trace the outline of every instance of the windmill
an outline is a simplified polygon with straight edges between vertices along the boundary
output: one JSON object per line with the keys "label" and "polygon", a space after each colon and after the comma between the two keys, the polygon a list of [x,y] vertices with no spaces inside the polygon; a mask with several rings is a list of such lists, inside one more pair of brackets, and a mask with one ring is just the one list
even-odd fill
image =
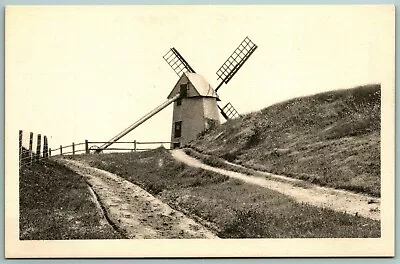
{"label": "windmill", "polygon": [[199,133],[213,126],[220,124],[219,113],[227,120],[241,116],[229,101],[224,107],[219,106],[217,102],[221,101],[218,96],[217,92],[224,84],[228,84],[233,77],[257,48],[256,44],[246,37],[216,72],[217,78],[220,82],[214,90],[203,76],[199,75],[195,71],[183,57],[175,48],[171,48],[163,57],[164,59],[178,76],[180,78],[170,93],[167,100],[104,144],[95,151],[100,152],[133,130],[172,103],[174,103],[171,139],[171,147],[174,148],[181,146],[196,138]]}
{"label": "windmill", "polygon": [[[253,42],[247,37],[246,37],[216,72],[218,78],[216,79],[221,81],[215,89],[215,93],[221,88],[224,83],[228,84],[229,82],[238,71],[257,48],[257,45]],[[169,52],[163,56],[164,58],[171,67],[180,78],[183,73],[187,72],[192,73],[196,73],[193,69],[182,56],[175,48],[171,48]],[[240,115],[229,101],[225,106],[221,107],[218,105],[221,114],[226,120],[233,118],[239,117]],[[220,101],[218,97],[218,101]]]}

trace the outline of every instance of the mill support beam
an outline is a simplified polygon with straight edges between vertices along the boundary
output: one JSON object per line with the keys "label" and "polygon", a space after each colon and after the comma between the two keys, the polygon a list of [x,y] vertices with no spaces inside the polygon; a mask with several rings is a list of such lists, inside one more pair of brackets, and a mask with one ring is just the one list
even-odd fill
{"label": "mill support beam", "polygon": [[180,93],[176,95],[170,99],[169,99],[153,110],[144,116],[127,128],[111,139],[106,143],[99,147],[100,148],[96,150],[96,152],[100,152],[108,147],[114,143],[133,130],[159,112],[175,101],[180,97]]}

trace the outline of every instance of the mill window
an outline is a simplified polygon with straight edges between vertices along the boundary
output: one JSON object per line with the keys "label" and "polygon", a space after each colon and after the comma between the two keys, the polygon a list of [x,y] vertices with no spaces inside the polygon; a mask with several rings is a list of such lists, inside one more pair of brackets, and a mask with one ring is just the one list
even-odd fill
{"label": "mill window", "polygon": [[180,87],[180,97],[177,99],[176,104],[178,106],[180,106],[182,103],[182,98],[183,98],[187,97],[188,85],[189,84],[181,84]]}
{"label": "mill window", "polygon": [[181,137],[182,123],[182,121],[177,121],[179,122],[175,122],[174,125],[174,137],[177,138]]}
{"label": "mill window", "polygon": [[187,97],[188,88],[188,84],[181,84],[180,87],[180,97],[182,98]]}

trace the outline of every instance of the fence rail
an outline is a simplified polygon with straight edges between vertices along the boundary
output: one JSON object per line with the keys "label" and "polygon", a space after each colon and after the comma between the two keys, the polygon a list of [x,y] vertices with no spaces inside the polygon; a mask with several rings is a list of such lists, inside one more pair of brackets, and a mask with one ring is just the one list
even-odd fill
{"label": "fence rail", "polygon": [[[93,141],[85,140],[85,142],[77,143],[73,143],[66,146],[60,145],[59,148],[53,149],[49,149],[49,156],[66,155],[73,155],[84,152],[84,153],[88,154],[98,149],[98,147],[94,144],[105,144],[111,142],[103,141]],[[109,151],[129,151],[133,152],[150,150],[154,148],[145,147],[147,145],[162,145],[166,144],[170,145],[172,143],[169,141],[148,141],[148,142],[133,140],[135,141],[129,141],[113,142],[113,144],[132,144],[134,147],[117,147],[102,149],[102,152]],[[84,146],[84,148],[76,149],[80,146]],[[141,144],[143,147],[140,147]],[[169,147],[166,148],[169,149]]]}
{"label": "fence rail", "polygon": [[[64,146],[60,144],[59,148],[51,149],[49,146],[48,137],[41,134],[37,134],[36,144],[36,148],[34,146],[34,132],[29,132],[29,147],[23,147],[23,137],[24,133],[21,129],[19,132],[19,160],[20,168],[23,166],[46,159],[51,156],[66,155],[72,155],[84,153],[88,154],[98,149],[98,147],[94,144],[105,144],[111,142],[101,141],[93,141],[85,140],[85,142],[76,143],[72,142],[72,144]],[[131,151],[129,152],[144,151],[154,149],[145,146],[152,145],[158,145],[162,146],[165,144],[169,145],[173,142],[167,141],[148,141],[148,142],[133,140],[135,141],[129,141],[113,142],[113,144],[132,144],[134,147],[117,147],[102,149],[101,152],[108,151]],[[36,149],[36,152],[32,151]]]}
{"label": "fence rail", "polygon": [[[170,144],[171,142],[164,141],[150,142],[144,142],[136,141],[137,144]],[[136,142],[134,141],[125,141],[121,142],[113,142],[113,144],[130,144]],[[90,141],[87,143],[96,144],[102,144],[109,143],[111,142],[97,141]]]}

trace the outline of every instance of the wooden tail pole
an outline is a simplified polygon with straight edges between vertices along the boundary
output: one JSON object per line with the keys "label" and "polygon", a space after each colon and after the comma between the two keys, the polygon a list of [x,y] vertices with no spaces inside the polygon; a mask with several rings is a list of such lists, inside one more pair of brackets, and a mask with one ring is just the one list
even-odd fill
{"label": "wooden tail pole", "polygon": [[106,143],[99,147],[100,148],[95,151],[98,153],[105,149],[136,128],[143,123],[162,110],[170,104],[177,100],[180,96],[180,94],[176,94],[173,98],[169,99],[153,110],[144,116],[127,128],[111,139]]}

